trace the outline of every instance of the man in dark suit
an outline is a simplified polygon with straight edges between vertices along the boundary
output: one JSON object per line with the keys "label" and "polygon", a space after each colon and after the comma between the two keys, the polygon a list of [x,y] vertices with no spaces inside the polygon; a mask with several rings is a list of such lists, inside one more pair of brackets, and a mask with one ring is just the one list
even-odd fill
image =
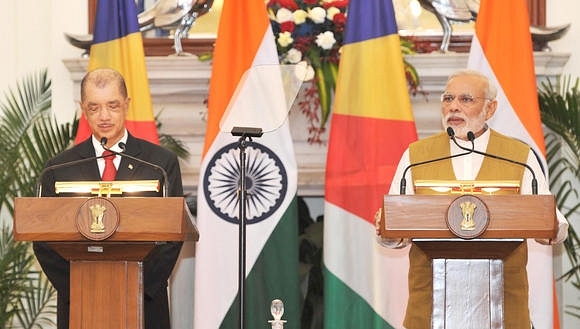
{"label": "man in dark suit", "polygon": [[[125,157],[115,156],[114,161],[117,172],[114,180],[158,180],[162,186],[167,185],[167,196],[183,196],[181,174],[177,156],[164,148],[133,136],[125,129],[125,120],[129,107],[130,100],[123,77],[116,71],[109,69],[97,69],[88,73],[81,82],[81,108],[92,131],[92,136],[83,142],[57,155],[46,163],[46,167],[78,160],[101,156],[105,150],[100,141],[106,138],[106,148],[152,163],[164,169],[168,175],[165,183],[163,172],[153,166]],[[167,287],[169,278],[181,249],[182,242],[170,242],[157,245],[147,256],[143,262],[144,276],[144,309],[146,329],[170,329]],[[34,243],[34,252],[43,270],[58,292],[57,313],[57,329],[69,329],[69,262],[60,256],[44,243]],[[106,160],[101,159],[83,161],[75,165],[46,171],[42,179],[42,196],[56,196],[54,183],[60,181],[100,181],[103,174]],[[119,144],[126,144],[124,150]],[[155,194],[161,197],[161,192]]]}

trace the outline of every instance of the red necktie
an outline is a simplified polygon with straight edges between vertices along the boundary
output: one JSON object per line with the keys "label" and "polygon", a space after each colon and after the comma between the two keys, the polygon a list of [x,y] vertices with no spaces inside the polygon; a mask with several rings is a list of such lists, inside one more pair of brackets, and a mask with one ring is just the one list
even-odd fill
{"label": "red necktie", "polygon": [[105,161],[105,165],[102,177],[102,181],[114,181],[115,179],[116,173],[117,171],[113,161],[115,157],[114,153],[108,150],[104,150],[103,154]]}

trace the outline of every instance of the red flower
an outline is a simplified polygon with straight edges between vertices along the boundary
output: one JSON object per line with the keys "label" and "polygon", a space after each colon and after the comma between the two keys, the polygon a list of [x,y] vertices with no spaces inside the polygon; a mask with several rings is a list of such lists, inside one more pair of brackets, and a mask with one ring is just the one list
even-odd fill
{"label": "red flower", "polygon": [[319,1],[317,0],[303,0],[304,4],[309,5],[317,5]]}
{"label": "red flower", "polygon": [[281,8],[282,7],[286,8],[290,10],[295,10],[299,9],[299,7],[294,0],[270,0],[269,4],[268,2],[268,7],[274,5],[274,4],[278,4]]}
{"label": "red flower", "polygon": [[344,27],[346,23],[346,15],[343,13],[338,13],[333,16],[333,23],[336,24],[339,29],[345,28]]}
{"label": "red flower", "polygon": [[294,48],[295,48],[301,52],[304,53],[306,53],[309,48],[311,47],[312,43],[313,42],[311,38],[302,36],[298,37],[294,40]]}
{"label": "red flower", "polygon": [[335,7],[340,9],[345,8],[348,6],[348,0],[335,0],[337,1],[327,2],[322,5],[326,8]]}
{"label": "red flower", "polygon": [[295,27],[295,23],[291,21],[287,21],[280,24],[280,28],[281,32],[290,32],[290,33],[294,31]]}

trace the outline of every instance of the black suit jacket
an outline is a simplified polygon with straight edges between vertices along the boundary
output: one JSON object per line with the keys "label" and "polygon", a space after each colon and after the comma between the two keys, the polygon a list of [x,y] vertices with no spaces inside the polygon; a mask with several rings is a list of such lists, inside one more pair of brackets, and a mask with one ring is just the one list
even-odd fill
{"label": "black suit jacket", "polygon": [[[167,283],[179,254],[182,243],[168,243],[158,245],[151,251],[143,262],[144,272],[145,329],[169,329],[169,315],[167,289]],[[101,181],[97,160],[90,160],[96,156],[91,137],[85,141],[57,155],[46,163],[45,168],[56,165],[87,159],[72,166],[67,166],[46,170],[41,180],[42,196],[57,196],[54,187],[54,183],[60,181]],[[126,145],[126,153],[131,156],[154,164],[164,169],[167,174],[167,196],[183,196],[182,180],[177,155],[159,146],[134,137],[129,134]],[[41,266],[49,279],[58,292],[58,313],[57,320],[59,329],[68,328],[69,274],[69,263],[44,243],[34,243],[34,252]],[[130,159],[122,156],[115,180],[159,180],[160,184],[165,184],[163,174],[160,170],[144,163]],[[142,196],[162,196],[162,191],[158,193],[149,192],[138,195]]]}

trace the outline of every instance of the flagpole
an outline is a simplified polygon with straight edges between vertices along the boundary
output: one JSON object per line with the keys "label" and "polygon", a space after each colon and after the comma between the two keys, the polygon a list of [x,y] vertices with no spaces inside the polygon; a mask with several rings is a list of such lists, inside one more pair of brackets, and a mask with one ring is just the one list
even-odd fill
{"label": "flagpole", "polygon": [[245,282],[246,242],[246,178],[246,136],[241,136],[239,142],[240,156],[240,173],[239,220],[239,274],[238,278],[239,294],[239,329],[245,329],[245,321],[244,317],[245,313]]}
{"label": "flagpole", "polygon": [[239,329],[245,329],[245,294],[246,250],[246,209],[247,205],[246,200],[247,193],[246,184],[246,149],[247,139],[252,142],[252,137],[262,137],[262,128],[240,127],[234,127],[230,133],[234,136],[239,136],[239,146],[240,152],[239,156],[240,166],[240,178],[239,199],[239,259],[238,282],[239,304]]}

